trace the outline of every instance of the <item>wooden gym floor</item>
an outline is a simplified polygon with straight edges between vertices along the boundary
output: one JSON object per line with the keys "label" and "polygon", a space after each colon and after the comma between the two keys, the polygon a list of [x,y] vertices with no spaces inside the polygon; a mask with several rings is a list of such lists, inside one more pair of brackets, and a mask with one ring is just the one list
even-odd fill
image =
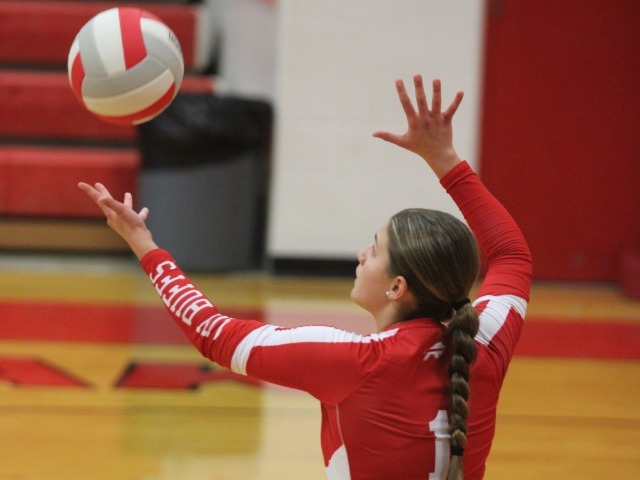
{"label": "wooden gym floor", "polygon": [[[275,480],[290,479],[319,480],[325,478],[319,443],[320,414],[317,402],[308,395],[239,378],[205,361],[183,338],[161,307],[152,287],[133,261],[116,257],[105,259],[0,257],[0,480]],[[505,384],[499,410],[498,429],[485,478],[494,480],[640,479],[640,302],[624,298],[614,285],[535,283],[528,313],[527,326]],[[364,332],[372,330],[371,321],[348,300],[352,279],[273,278],[265,274],[192,275],[198,286],[228,313],[253,317],[277,324],[330,323]]]}

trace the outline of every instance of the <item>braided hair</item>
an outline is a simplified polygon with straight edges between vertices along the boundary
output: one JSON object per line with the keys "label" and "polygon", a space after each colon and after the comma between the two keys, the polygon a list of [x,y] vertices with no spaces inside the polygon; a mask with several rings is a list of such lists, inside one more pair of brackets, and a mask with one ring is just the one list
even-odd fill
{"label": "braided hair", "polygon": [[389,273],[393,276],[400,275],[404,277],[409,289],[417,300],[417,306],[405,319],[428,317],[448,324],[446,337],[453,350],[449,366],[450,388],[449,422],[451,442],[451,457],[446,480],[462,480],[462,456],[466,442],[469,389],[470,365],[476,359],[477,351],[474,339],[479,327],[478,314],[467,298],[479,272],[479,255],[476,240],[469,228],[457,218],[444,212],[424,209],[408,209],[395,214],[390,220],[388,229]]}

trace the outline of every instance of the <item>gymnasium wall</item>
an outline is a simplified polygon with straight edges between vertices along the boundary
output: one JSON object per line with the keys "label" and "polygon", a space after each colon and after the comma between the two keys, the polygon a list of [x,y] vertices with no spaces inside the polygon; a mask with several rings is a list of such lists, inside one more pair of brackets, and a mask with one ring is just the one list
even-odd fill
{"label": "gymnasium wall", "polygon": [[418,157],[370,136],[378,128],[404,132],[405,124],[393,82],[400,77],[410,82],[414,73],[423,73],[428,82],[433,76],[442,78],[445,102],[459,89],[467,95],[455,119],[455,141],[460,155],[476,165],[476,154],[482,37],[482,2],[421,0],[327,0],[321,2],[282,0],[276,3],[279,12],[276,93],[276,126],[269,215],[268,254],[271,258],[332,259],[354,260],[357,250],[372,241],[374,234],[393,213],[409,206],[425,206],[455,212],[455,207],[442,191],[435,178]]}
{"label": "gymnasium wall", "polygon": [[[436,76],[443,80],[445,103],[460,89],[467,93],[453,125],[456,148],[518,220],[533,250],[536,278],[571,280],[616,280],[625,254],[640,251],[639,167],[640,83],[640,2],[636,0],[401,0],[325,0],[204,0],[200,3],[165,0],[144,4],[161,10],[181,34],[191,72],[183,84],[183,91],[225,93],[272,100],[276,120],[269,184],[266,255],[268,260],[335,260],[350,268],[358,249],[371,242],[373,233],[395,212],[408,206],[425,206],[458,213],[420,158],[370,136],[375,129],[405,131],[403,116],[393,84],[399,76],[409,83],[414,72],[423,73],[427,81]],[[133,148],[134,129],[114,129],[87,114],[72,97],[64,71],[68,44],[93,9],[105,8],[106,2],[0,0],[0,171],[0,249],[122,250],[124,246],[105,225],[97,208],[88,216],[77,200],[52,192],[75,192],[76,175],[87,181],[87,168],[99,179],[117,178],[123,185],[135,182],[140,162]],[[126,148],[132,159],[125,175],[120,173],[107,146]],[[219,53],[215,82],[201,72],[212,52]],[[46,182],[47,188],[32,188],[36,179]],[[93,228],[99,225],[102,243],[96,241]]]}
{"label": "gymnasium wall", "polygon": [[616,281],[631,270],[627,260],[640,250],[640,166],[637,159],[640,152],[640,68],[640,3],[636,0],[564,0],[406,1],[378,0],[309,2],[278,1],[277,122],[268,236],[268,255],[272,258],[352,260],[358,248],[370,242],[375,231],[396,211],[409,206],[424,206],[458,213],[419,158],[369,136],[376,128],[404,132],[405,125],[392,82],[399,76],[409,82],[414,71],[443,78],[445,102],[460,88],[467,94],[454,121],[454,141],[459,154],[473,165],[494,194],[507,206],[522,227],[534,257],[534,275],[537,279]]}

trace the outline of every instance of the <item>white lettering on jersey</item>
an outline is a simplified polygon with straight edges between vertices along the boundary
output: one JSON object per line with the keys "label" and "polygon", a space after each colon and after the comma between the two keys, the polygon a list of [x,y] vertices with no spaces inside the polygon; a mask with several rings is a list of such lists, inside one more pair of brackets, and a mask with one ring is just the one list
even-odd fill
{"label": "white lettering on jersey", "polygon": [[164,261],[157,265],[156,270],[156,276],[149,275],[150,279],[154,285],[160,276],[161,277],[164,272],[168,270],[175,270],[177,267],[174,262],[168,261]]}
{"label": "white lettering on jersey", "polygon": [[[181,275],[177,277],[166,277],[161,280],[162,286],[159,292],[162,294],[166,289],[166,293],[162,295],[162,299],[164,303],[168,306],[173,305],[176,297],[185,292],[193,289],[193,285],[188,284],[181,286],[177,285],[168,289],[167,287],[170,283],[176,280],[180,280],[185,278]],[[165,281],[169,278],[170,282]]]}
{"label": "white lettering on jersey", "polygon": [[186,325],[191,325],[194,318],[202,309],[207,308],[213,307],[212,303],[205,297],[201,296],[201,298],[198,298],[187,306],[184,310],[181,317],[183,321]]}
{"label": "white lettering on jersey", "polygon": [[165,305],[187,325],[191,325],[194,318],[202,309],[206,308],[213,307],[212,303],[198,290],[191,284],[170,286],[177,281],[185,280],[185,275],[180,275],[172,276],[166,272],[177,268],[173,262],[166,261],[159,264],[156,269],[156,274],[150,277],[154,283],[156,289]]}
{"label": "white lettering on jersey", "polygon": [[222,328],[230,319],[230,318],[221,314],[215,314],[199,324],[195,331],[201,334],[200,335],[204,337],[208,337],[216,326],[221,322],[223,322],[223,324],[218,330],[215,335],[214,339],[218,337]]}

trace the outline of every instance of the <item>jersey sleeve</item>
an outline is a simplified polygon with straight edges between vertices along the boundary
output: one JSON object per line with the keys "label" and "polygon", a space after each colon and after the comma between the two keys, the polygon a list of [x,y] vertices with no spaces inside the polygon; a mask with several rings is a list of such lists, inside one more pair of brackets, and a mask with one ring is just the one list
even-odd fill
{"label": "jersey sleeve", "polygon": [[462,162],[441,179],[441,183],[456,203],[476,238],[480,248],[487,260],[487,269],[474,304],[480,315],[480,330],[475,340],[489,346],[500,355],[506,368],[519,338],[528,303],[532,276],[532,258],[527,244],[521,231],[513,218],[494,196],[490,193],[466,162]]}
{"label": "jersey sleeve", "polygon": [[161,249],[155,249],[141,258],[141,266],[148,275],[167,310],[189,340],[203,356],[235,372],[280,385],[305,391],[328,404],[336,404],[357,387],[377,365],[381,356],[376,350],[382,348],[382,340],[393,336],[395,330],[373,335],[363,336],[327,326],[307,326],[291,328],[284,328],[253,320],[244,320],[226,316],[195,286],[178,266],[169,253]]}

